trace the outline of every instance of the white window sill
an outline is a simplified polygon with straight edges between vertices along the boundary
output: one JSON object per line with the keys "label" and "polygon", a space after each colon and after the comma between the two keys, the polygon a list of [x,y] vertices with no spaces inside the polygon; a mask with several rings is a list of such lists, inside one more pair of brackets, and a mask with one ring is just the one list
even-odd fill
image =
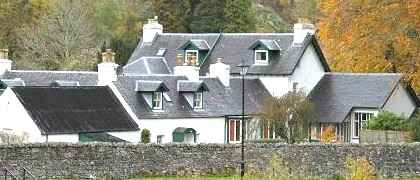
{"label": "white window sill", "polygon": [[255,62],[254,65],[268,65],[268,62]]}
{"label": "white window sill", "polygon": [[161,109],[160,109],[152,109],[152,112],[157,112],[160,113],[165,111]]}
{"label": "white window sill", "polygon": [[204,110],[203,108],[194,108],[194,111],[201,112],[205,111]]}

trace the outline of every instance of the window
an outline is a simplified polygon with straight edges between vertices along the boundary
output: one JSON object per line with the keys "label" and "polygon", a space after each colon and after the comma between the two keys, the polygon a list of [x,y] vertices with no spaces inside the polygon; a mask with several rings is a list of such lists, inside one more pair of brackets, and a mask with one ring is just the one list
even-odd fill
{"label": "window", "polygon": [[229,141],[232,142],[237,142],[241,140],[241,120],[229,120]]}
{"label": "window", "polygon": [[198,65],[198,51],[196,50],[186,50],[186,53],[184,63],[186,65]]}
{"label": "window", "polygon": [[268,64],[268,51],[266,50],[255,50],[255,64]]}
{"label": "window", "polygon": [[373,118],[374,114],[372,113],[361,112],[358,112],[354,113],[354,122],[353,129],[354,133],[353,137],[358,138],[360,134],[360,130],[363,129],[363,128],[369,120]]}
{"label": "window", "polygon": [[164,56],[164,55],[166,51],[166,49],[164,48],[160,48],[156,54],[158,56]]}
{"label": "window", "polygon": [[294,82],[293,85],[293,92],[297,92],[298,87],[298,83],[296,82]]}
{"label": "window", "polygon": [[164,135],[158,135],[157,138],[157,142],[156,140],[157,144],[162,144],[162,142]]}
{"label": "window", "polygon": [[202,109],[203,107],[203,93],[201,92],[195,92],[194,95],[193,101],[194,99],[193,105],[194,109]]}
{"label": "window", "polygon": [[162,92],[154,92],[153,94],[152,105],[153,109],[162,109]]}

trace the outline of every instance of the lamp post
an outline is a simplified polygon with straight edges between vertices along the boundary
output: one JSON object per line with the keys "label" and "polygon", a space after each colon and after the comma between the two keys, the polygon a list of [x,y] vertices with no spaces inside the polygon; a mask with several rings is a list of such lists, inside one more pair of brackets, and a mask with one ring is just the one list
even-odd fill
{"label": "lamp post", "polygon": [[244,153],[244,149],[245,131],[245,101],[244,103],[245,99],[245,80],[244,78],[250,66],[243,63],[239,65],[236,66],[239,68],[240,68],[240,74],[242,77],[242,118],[241,125],[242,129],[241,131],[242,135],[241,142],[241,178],[244,176],[245,172],[245,166]]}

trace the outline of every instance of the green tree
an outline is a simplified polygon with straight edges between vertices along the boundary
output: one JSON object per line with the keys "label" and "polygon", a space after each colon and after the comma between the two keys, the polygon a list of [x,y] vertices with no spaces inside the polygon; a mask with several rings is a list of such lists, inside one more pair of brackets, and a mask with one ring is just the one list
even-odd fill
{"label": "green tree", "polygon": [[407,130],[407,127],[408,123],[407,119],[402,116],[397,116],[396,114],[386,111],[382,111],[384,112],[381,112],[375,117],[369,121],[368,120],[367,129],[378,130],[391,130],[398,131]]}
{"label": "green tree", "polygon": [[188,28],[188,23],[187,21],[189,13],[191,10],[191,2],[195,1],[197,0],[152,0],[153,4],[153,9],[155,13],[159,18],[159,22],[164,26],[164,31],[169,32],[191,32]]}
{"label": "green tree", "polygon": [[150,143],[150,137],[151,135],[149,130],[147,129],[143,129],[141,133],[141,142],[144,143]]}
{"label": "green tree", "polygon": [[191,7],[195,7],[190,13],[190,18],[188,18],[188,25],[191,32],[198,33],[203,32],[201,33],[208,32],[208,33],[215,32],[220,32],[223,28],[225,23],[224,16],[224,11],[226,0],[200,0],[202,1]]}
{"label": "green tree", "polygon": [[224,10],[225,23],[226,23],[224,27],[223,32],[255,32],[256,29],[255,24],[255,20],[256,16],[254,10],[251,0],[230,0],[226,2]]}

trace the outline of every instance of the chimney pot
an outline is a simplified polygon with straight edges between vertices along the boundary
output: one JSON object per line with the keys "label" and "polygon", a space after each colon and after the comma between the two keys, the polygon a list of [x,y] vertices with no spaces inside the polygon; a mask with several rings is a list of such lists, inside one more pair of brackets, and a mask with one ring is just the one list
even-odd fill
{"label": "chimney pot", "polygon": [[117,70],[118,66],[119,65],[115,64],[115,53],[110,49],[106,49],[106,51],[102,53],[102,63],[98,64],[98,84],[101,85],[106,85],[112,83],[112,82],[117,80]]}
{"label": "chimney pot", "polygon": [[0,49],[0,59],[8,59],[8,54],[9,50],[7,49]]}

